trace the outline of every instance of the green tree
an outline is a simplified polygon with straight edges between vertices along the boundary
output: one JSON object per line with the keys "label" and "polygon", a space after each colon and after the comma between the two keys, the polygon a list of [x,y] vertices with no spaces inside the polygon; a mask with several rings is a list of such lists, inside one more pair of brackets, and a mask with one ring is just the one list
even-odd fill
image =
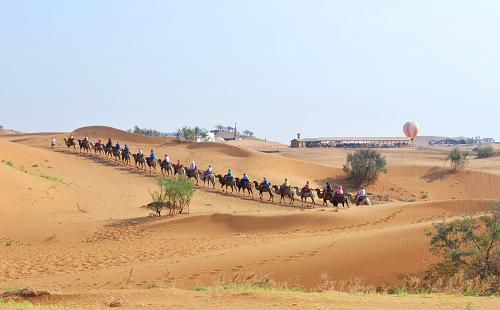
{"label": "green tree", "polygon": [[370,149],[363,149],[352,153],[348,154],[346,163],[344,164],[343,169],[352,180],[355,186],[359,186],[362,184],[368,184],[376,180],[380,172],[387,172],[387,163],[385,158],[378,151]]}
{"label": "green tree", "polygon": [[206,130],[201,128],[197,126],[193,128],[186,126],[179,130],[179,136],[183,137],[185,140],[192,141],[196,141],[199,139],[203,139],[207,137],[208,135]]}
{"label": "green tree", "polygon": [[253,137],[254,133],[251,131],[247,129],[242,132],[244,136],[251,137]]}
{"label": "green tree", "polygon": [[151,129],[141,128],[135,125],[133,129],[129,129],[128,132],[132,132],[132,133],[144,135],[151,136],[159,136],[163,135],[159,131]]}
{"label": "green tree", "polygon": [[150,193],[153,201],[147,205],[145,207],[155,212],[157,216],[161,216],[162,209],[168,208],[169,212],[169,215],[179,214],[184,212],[189,214],[189,208],[190,202],[195,191],[195,188],[192,182],[184,176],[180,176],[176,178],[159,178],[158,181],[159,189]]}
{"label": "green tree", "polygon": [[448,154],[445,158],[445,162],[450,162],[451,166],[455,169],[461,169],[466,167],[469,162],[468,155],[470,154],[466,151],[461,151],[456,147],[455,146]]}
{"label": "green tree", "polygon": [[449,222],[434,223],[434,232],[426,232],[427,236],[431,237],[430,246],[433,253],[441,258],[441,262],[431,268],[427,273],[427,279],[436,280],[449,279],[461,272],[466,276],[465,280],[478,278],[483,282],[490,281],[492,287],[487,289],[497,292],[500,284],[500,205],[497,205],[487,212],[487,214],[478,218],[469,216]]}
{"label": "green tree", "polygon": [[494,150],[492,146],[490,145],[486,145],[484,146],[480,146],[475,148],[473,151],[475,151],[477,155],[477,158],[481,159],[484,158],[492,157],[494,154]]}

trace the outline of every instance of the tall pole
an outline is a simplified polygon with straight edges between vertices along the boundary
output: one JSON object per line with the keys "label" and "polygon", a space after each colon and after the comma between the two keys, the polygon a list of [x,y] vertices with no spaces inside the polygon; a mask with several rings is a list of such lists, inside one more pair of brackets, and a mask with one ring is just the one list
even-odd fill
{"label": "tall pole", "polygon": [[237,127],[237,123],[235,121],[234,125],[235,123],[234,130],[234,140],[236,140],[236,136],[237,130],[236,125]]}

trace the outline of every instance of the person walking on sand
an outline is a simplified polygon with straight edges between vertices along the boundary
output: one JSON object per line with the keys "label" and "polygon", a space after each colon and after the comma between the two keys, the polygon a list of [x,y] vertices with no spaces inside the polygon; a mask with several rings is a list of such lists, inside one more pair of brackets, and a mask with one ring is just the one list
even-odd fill
{"label": "person walking on sand", "polygon": [[52,137],[51,140],[51,148],[53,149],[54,148],[56,144],[56,140],[55,137]]}

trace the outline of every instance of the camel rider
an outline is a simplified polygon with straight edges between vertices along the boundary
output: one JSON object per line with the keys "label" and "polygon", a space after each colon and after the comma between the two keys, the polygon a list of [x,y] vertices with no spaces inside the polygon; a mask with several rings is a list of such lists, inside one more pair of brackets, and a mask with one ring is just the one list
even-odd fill
{"label": "camel rider", "polygon": [[144,155],[142,150],[143,149],[139,148],[138,153],[139,156],[143,156]]}
{"label": "camel rider", "polygon": [[87,141],[88,143],[89,139],[88,136],[85,136],[84,141]]}
{"label": "camel rider", "polygon": [[72,143],[74,142],[74,137],[72,134],[69,139],[69,142]]}
{"label": "camel rider", "polygon": [[165,163],[169,164],[170,162],[169,156],[167,155],[166,154],[163,160],[163,163]]}
{"label": "camel rider", "polygon": [[344,195],[343,190],[343,189],[342,185],[338,185],[337,184],[336,189],[335,195],[339,196],[343,196]]}
{"label": "camel rider", "polygon": [[120,149],[121,146],[119,142],[117,142],[115,146],[116,149]]}
{"label": "camel rider", "polygon": [[359,199],[364,199],[366,196],[366,191],[364,185],[358,192],[356,198]]}
{"label": "camel rider", "polygon": [[227,174],[226,177],[227,179],[232,180],[233,178],[233,174],[231,170],[232,169],[229,169]]}
{"label": "camel rider", "polygon": [[309,192],[310,190],[310,184],[308,180],[305,185],[302,189],[302,192],[305,193]]}
{"label": "camel rider", "polygon": [[129,148],[128,145],[125,144],[124,147],[123,151],[124,149],[124,152],[129,152]]}
{"label": "camel rider", "polygon": [[266,177],[264,177],[262,183],[263,186],[269,186],[270,184]]}
{"label": "camel rider", "polygon": [[245,172],[243,175],[242,182],[243,186],[246,186],[249,181],[249,178],[247,174]]}
{"label": "camel rider", "polygon": [[153,159],[154,161],[155,157],[155,154],[153,149],[151,149],[150,156],[149,155],[150,159]]}
{"label": "camel rider", "polygon": [[112,138],[108,138],[108,141],[106,146],[112,146],[113,145],[111,139]]}
{"label": "camel rider", "polygon": [[330,183],[328,181],[326,184],[326,193],[330,195],[333,193],[333,190]]}
{"label": "camel rider", "polygon": [[206,170],[206,175],[212,175],[213,173],[213,169],[211,165],[209,165],[207,171]]}
{"label": "camel rider", "polygon": [[196,166],[195,160],[194,162],[193,160],[190,166],[190,170],[192,171],[196,170],[197,167]]}
{"label": "camel rider", "polygon": [[178,160],[176,166],[178,167],[182,167],[182,164],[180,160]]}
{"label": "camel rider", "polygon": [[102,143],[100,138],[97,143],[97,144],[101,145]]}
{"label": "camel rider", "polygon": [[290,188],[290,184],[288,179],[286,177],[283,184],[285,187],[286,188]]}

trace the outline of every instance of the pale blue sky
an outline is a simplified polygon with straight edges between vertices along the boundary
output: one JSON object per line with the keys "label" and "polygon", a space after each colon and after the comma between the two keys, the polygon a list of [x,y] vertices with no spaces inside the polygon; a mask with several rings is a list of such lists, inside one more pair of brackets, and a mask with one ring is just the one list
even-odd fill
{"label": "pale blue sky", "polygon": [[219,122],[228,125],[236,121],[242,129],[252,129],[258,136],[283,141],[291,140],[298,131],[304,136],[387,135],[402,135],[402,125],[407,119],[421,122],[424,135],[443,135],[492,136],[500,140],[500,1],[419,0],[411,1],[354,0],[334,1],[251,0],[247,1],[10,1],[0,0],[0,123],[9,128],[27,131],[71,130],[85,125],[102,124],[125,129],[137,125],[171,132],[184,125],[198,125],[209,129]]}

